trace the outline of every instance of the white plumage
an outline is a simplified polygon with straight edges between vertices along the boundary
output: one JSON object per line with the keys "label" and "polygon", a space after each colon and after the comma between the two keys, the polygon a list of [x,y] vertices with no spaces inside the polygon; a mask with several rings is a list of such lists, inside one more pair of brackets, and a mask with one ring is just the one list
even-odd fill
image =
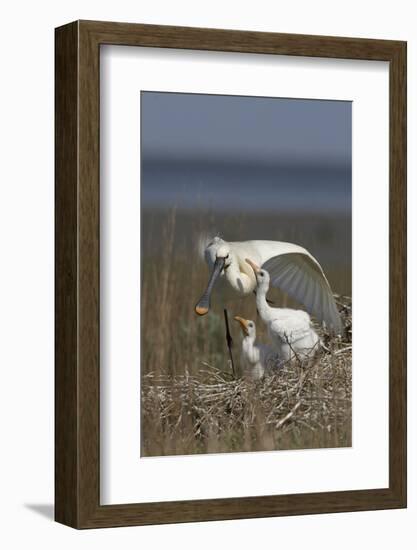
{"label": "white plumage", "polygon": [[255,263],[249,259],[245,260],[251,267],[256,278],[257,283],[256,294],[256,303],[258,312],[262,320],[267,326],[272,345],[279,355],[282,360],[287,361],[296,358],[303,360],[313,357],[320,347],[320,339],[311,324],[310,316],[305,311],[285,308],[278,308],[272,307],[267,303],[266,296],[269,288],[270,278],[268,271],[262,269]]}
{"label": "white plumage", "polygon": [[277,241],[257,240],[238,242],[228,242],[217,236],[204,247],[204,257],[212,271],[207,288],[195,308],[198,315],[205,315],[210,309],[210,295],[218,277],[223,278],[233,290],[242,296],[251,294],[256,288],[256,278],[250,266],[246,263],[245,259],[249,258],[269,273],[271,285],[282,290],[294,299],[305,306],[308,312],[312,314],[331,331],[341,333],[341,321],[329,283],[318,261],[305,249],[295,244]]}
{"label": "white plumage", "polygon": [[255,380],[261,379],[266,373],[270,373],[274,370],[278,368],[281,362],[279,356],[270,346],[256,342],[256,326],[254,321],[245,319],[236,315],[234,319],[239,322],[243,335],[241,353],[241,364],[243,368],[243,375]]}

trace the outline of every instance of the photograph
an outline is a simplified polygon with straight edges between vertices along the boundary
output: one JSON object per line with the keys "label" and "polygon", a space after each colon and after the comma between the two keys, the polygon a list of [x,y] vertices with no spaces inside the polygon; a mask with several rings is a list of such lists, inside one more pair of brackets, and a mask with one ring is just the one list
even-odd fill
{"label": "photograph", "polygon": [[417,326],[417,154],[406,154],[417,149],[417,25],[412,2],[350,4],[332,10],[328,2],[192,2],[188,0],[109,3],[96,0],[49,3],[48,10],[26,0],[3,3],[1,113],[4,153],[1,163],[1,364],[2,521],[0,548],[56,550],[122,549],[213,550],[213,545],[247,550],[268,542],[305,550],[351,550],[371,542],[377,550],[413,549],[416,538],[417,494],[417,347],[412,342]]}
{"label": "photograph", "polygon": [[352,439],[352,302],[351,298],[352,130],[352,102],[346,101],[142,91],[140,96],[141,130],[141,428],[140,457],[213,453],[350,447]]}

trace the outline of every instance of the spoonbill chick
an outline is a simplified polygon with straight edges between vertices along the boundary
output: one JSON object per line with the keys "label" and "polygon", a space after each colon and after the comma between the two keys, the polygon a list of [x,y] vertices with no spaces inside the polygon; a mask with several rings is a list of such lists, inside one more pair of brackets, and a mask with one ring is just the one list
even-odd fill
{"label": "spoonbill chick", "polygon": [[256,343],[256,327],[254,321],[245,319],[236,315],[234,318],[240,325],[243,334],[241,354],[241,362],[244,374],[254,380],[258,380],[264,377],[265,374],[271,372],[280,365],[279,356],[271,347],[261,343]]}
{"label": "spoonbill chick", "polygon": [[256,303],[258,312],[262,320],[267,326],[272,344],[282,360],[287,361],[296,358],[300,360],[304,360],[313,357],[318,350],[321,344],[320,338],[312,326],[309,314],[305,311],[286,308],[281,308],[271,307],[266,300],[266,295],[268,291],[270,283],[270,274],[264,269],[262,269],[250,259],[245,260],[252,268],[256,278],[257,283],[256,296]]}
{"label": "spoonbill chick", "polygon": [[211,273],[206,289],[195,307],[197,315],[206,315],[210,308],[210,298],[217,279],[222,279],[233,292],[240,296],[252,295],[256,288],[256,278],[253,271],[244,260],[248,257],[270,273],[270,282],[272,286],[280,289],[301,304],[322,323],[325,323],[329,330],[340,334],[342,326],[339,313],[329,284],[322,268],[317,260],[305,249],[295,244],[277,241],[261,240],[254,240],[239,242],[228,242],[216,236],[212,241],[201,245],[201,250],[208,265]]}

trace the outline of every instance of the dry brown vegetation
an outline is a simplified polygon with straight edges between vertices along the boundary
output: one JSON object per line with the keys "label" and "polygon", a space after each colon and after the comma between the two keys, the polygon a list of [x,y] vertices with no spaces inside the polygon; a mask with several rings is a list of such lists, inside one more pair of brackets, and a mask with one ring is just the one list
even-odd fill
{"label": "dry brown vegetation", "polygon": [[[239,315],[256,320],[259,339],[265,341],[266,335],[252,298],[229,300],[214,293],[212,311],[201,319],[194,314],[194,306],[207,281],[207,268],[203,262],[196,259],[195,236],[216,226],[227,239],[266,238],[296,242],[305,246],[321,259],[314,248],[322,234],[334,235],[332,228],[340,227],[340,220],[305,219],[291,226],[291,235],[285,232],[285,219],[278,223],[275,215],[265,222],[265,217],[239,215],[229,216],[221,226],[210,212],[193,218],[191,226],[188,215],[173,210],[168,213],[149,212],[143,217],[142,240],[141,423],[141,455],[146,456],[351,446],[351,300],[341,294],[338,299],[346,330],[342,338],[332,338],[322,333],[326,348],[321,350],[312,365],[288,364],[275,374],[256,382],[232,376],[226,345],[222,306],[226,305],[230,316]],[[328,253],[329,260],[324,267],[334,290],[342,294],[350,294],[350,266],[343,266]],[[240,336],[238,327],[231,323],[235,362],[239,360]],[[277,291],[272,291],[270,297],[279,304],[293,305]],[[328,250],[336,250],[338,243],[336,237],[334,245],[328,243]]]}

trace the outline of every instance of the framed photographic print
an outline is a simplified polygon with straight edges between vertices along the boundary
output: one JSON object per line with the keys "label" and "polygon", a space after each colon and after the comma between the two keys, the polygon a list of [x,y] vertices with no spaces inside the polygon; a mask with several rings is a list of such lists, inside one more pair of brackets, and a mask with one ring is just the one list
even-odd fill
{"label": "framed photographic print", "polygon": [[56,30],[56,520],[75,528],[89,528],[396,508],[406,507],[406,43],[392,41],[84,21],[76,21]]}

